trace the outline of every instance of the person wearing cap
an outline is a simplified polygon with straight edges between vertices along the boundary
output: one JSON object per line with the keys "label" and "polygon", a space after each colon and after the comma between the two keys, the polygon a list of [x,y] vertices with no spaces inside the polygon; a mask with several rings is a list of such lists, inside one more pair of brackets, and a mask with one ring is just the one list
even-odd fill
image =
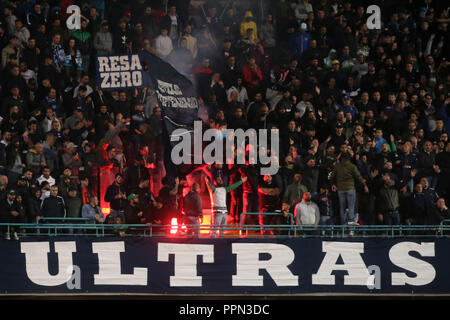
{"label": "person wearing cap", "polygon": [[93,46],[97,51],[98,56],[99,55],[107,55],[112,54],[113,50],[113,38],[112,34],[109,30],[109,24],[107,20],[103,20],[101,24],[101,27],[99,31],[95,33]]}
{"label": "person wearing cap", "polygon": [[61,157],[62,159],[62,163],[64,167],[68,167],[72,169],[73,175],[78,175],[79,168],[82,166],[82,162],[80,157],[77,151],[78,145],[74,144],[73,142],[69,142],[66,146],[65,148],[65,152],[63,153]]}
{"label": "person wearing cap", "polygon": [[343,98],[343,103],[340,109],[344,112],[344,115],[348,113],[349,113],[352,115],[352,119],[356,119],[359,113],[357,108],[355,107],[351,97],[349,95],[345,95]]}
{"label": "person wearing cap", "polygon": [[18,178],[16,188],[15,186],[16,193],[22,195],[23,198],[27,199],[30,195],[30,188],[27,184],[27,180],[25,176],[22,176]]}
{"label": "person wearing cap", "polygon": [[335,127],[335,132],[332,133],[327,139],[328,145],[333,145],[337,151],[341,146],[341,145],[345,144],[349,141],[348,140],[344,133],[344,126],[342,122],[336,122]]}
{"label": "person wearing cap", "polygon": [[146,216],[144,215],[144,211],[141,206],[140,204],[140,200],[138,195],[134,193],[132,193],[127,196],[128,204],[126,207],[124,212],[125,216],[125,220],[127,224],[142,224],[147,222],[146,220]]}
{"label": "person wearing cap", "polygon": [[333,62],[337,61],[337,51],[334,49],[330,49],[327,56],[323,59],[323,62],[324,68],[328,70],[332,68]]}
{"label": "person wearing cap", "polygon": [[32,172],[36,174],[40,172],[41,169],[47,165],[46,160],[44,153],[44,147],[42,143],[36,143],[34,146],[29,149],[27,154],[26,157],[26,162],[27,166]]}
{"label": "person wearing cap", "polygon": [[307,32],[308,30],[307,24],[304,22],[300,24],[300,26],[299,31],[293,34],[290,39],[289,42],[290,47],[294,54],[296,58],[300,61],[303,53],[305,51],[309,48],[309,43],[311,39],[311,35]]}
{"label": "person wearing cap", "polygon": [[[4,223],[23,223],[25,218],[18,205],[16,201],[17,192],[13,189],[8,190],[6,199],[1,202],[0,205],[2,209],[0,215],[0,220]],[[10,232],[12,233],[15,240],[19,239],[16,231],[16,227],[11,227]],[[10,234],[7,232],[5,236],[6,240],[10,240]]]}

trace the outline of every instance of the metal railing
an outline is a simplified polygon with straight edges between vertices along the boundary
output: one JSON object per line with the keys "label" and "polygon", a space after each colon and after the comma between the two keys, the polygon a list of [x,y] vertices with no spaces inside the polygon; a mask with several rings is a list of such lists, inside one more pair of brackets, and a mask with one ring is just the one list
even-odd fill
{"label": "metal railing", "polygon": [[217,236],[221,230],[223,232],[221,236],[228,237],[264,237],[271,236],[283,238],[302,237],[319,237],[336,238],[359,237],[368,238],[381,237],[385,238],[418,237],[450,237],[450,225],[449,220],[438,225],[407,225],[389,226],[367,225],[352,226],[348,225],[319,225],[315,226],[295,225],[202,225],[186,225],[184,229],[179,225],[174,234],[170,233],[175,229],[173,225],[118,224],[54,223],[0,223],[1,233],[10,235],[13,229],[18,233],[19,237],[28,236],[93,236],[98,237],[121,236],[130,236],[153,237],[163,236],[186,237],[195,237],[195,231],[199,232],[201,237]]}

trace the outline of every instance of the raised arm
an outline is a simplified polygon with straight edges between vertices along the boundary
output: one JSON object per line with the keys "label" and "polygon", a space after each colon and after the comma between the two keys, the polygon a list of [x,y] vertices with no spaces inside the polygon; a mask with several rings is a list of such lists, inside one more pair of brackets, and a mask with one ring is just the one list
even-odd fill
{"label": "raised arm", "polygon": [[247,177],[243,177],[241,180],[235,183],[230,186],[225,187],[226,192],[229,192],[237,188],[247,180]]}

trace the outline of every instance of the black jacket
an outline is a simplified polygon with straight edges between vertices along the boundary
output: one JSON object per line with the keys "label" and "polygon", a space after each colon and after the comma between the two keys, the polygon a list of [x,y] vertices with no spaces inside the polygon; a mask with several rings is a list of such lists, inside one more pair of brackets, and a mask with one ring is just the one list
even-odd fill
{"label": "black jacket", "polygon": [[429,176],[434,174],[433,165],[435,165],[435,159],[436,155],[433,151],[429,153],[423,151],[419,153],[417,157],[418,161],[418,167],[419,175],[422,176]]}
{"label": "black jacket", "polygon": [[36,217],[41,215],[41,208],[42,200],[39,198],[34,197],[36,196],[32,196],[28,198],[27,205],[27,219],[29,223],[33,223],[36,221]]}
{"label": "black jacket", "polygon": [[115,196],[119,194],[119,192],[124,193],[126,193],[125,187],[119,186],[118,186],[114,183],[107,188],[104,199],[105,202],[109,202],[110,204],[111,209],[118,211],[121,211],[125,209],[128,203],[125,199],[114,199]]}
{"label": "black jacket", "polygon": [[144,215],[143,213],[142,217],[137,216],[139,212],[143,212],[143,210],[138,206],[134,207],[128,204],[126,208],[125,209],[125,220],[127,224],[140,224],[144,223],[140,220],[146,217]]}
{"label": "black jacket", "polygon": [[200,195],[196,192],[194,191],[190,191],[185,197],[183,200],[183,207],[184,211],[187,216],[201,216],[203,215],[202,210],[202,203]]}
{"label": "black jacket", "polygon": [[[20,210],[20,207],[16,201],[15,201],[11,204],[10,205],[6,199],[0,203],[2,209],[0,215],[1,218],[0,221],[4,223],[18,223],[23,221],[20,221],[24,218],[23,215],[23,210]],[[19,216],[15,217],[10,213],[14,211],[15,211],[19,212]]]}
{"label": "black jacket", "polygon": [[63,218],[66,216],[66,212],[65,205],[63,198],[59,196],[53,197],[55,196],[51,196],[49,197],[44,199],[42,203],[40,215],[44,217],[58,217]]}

